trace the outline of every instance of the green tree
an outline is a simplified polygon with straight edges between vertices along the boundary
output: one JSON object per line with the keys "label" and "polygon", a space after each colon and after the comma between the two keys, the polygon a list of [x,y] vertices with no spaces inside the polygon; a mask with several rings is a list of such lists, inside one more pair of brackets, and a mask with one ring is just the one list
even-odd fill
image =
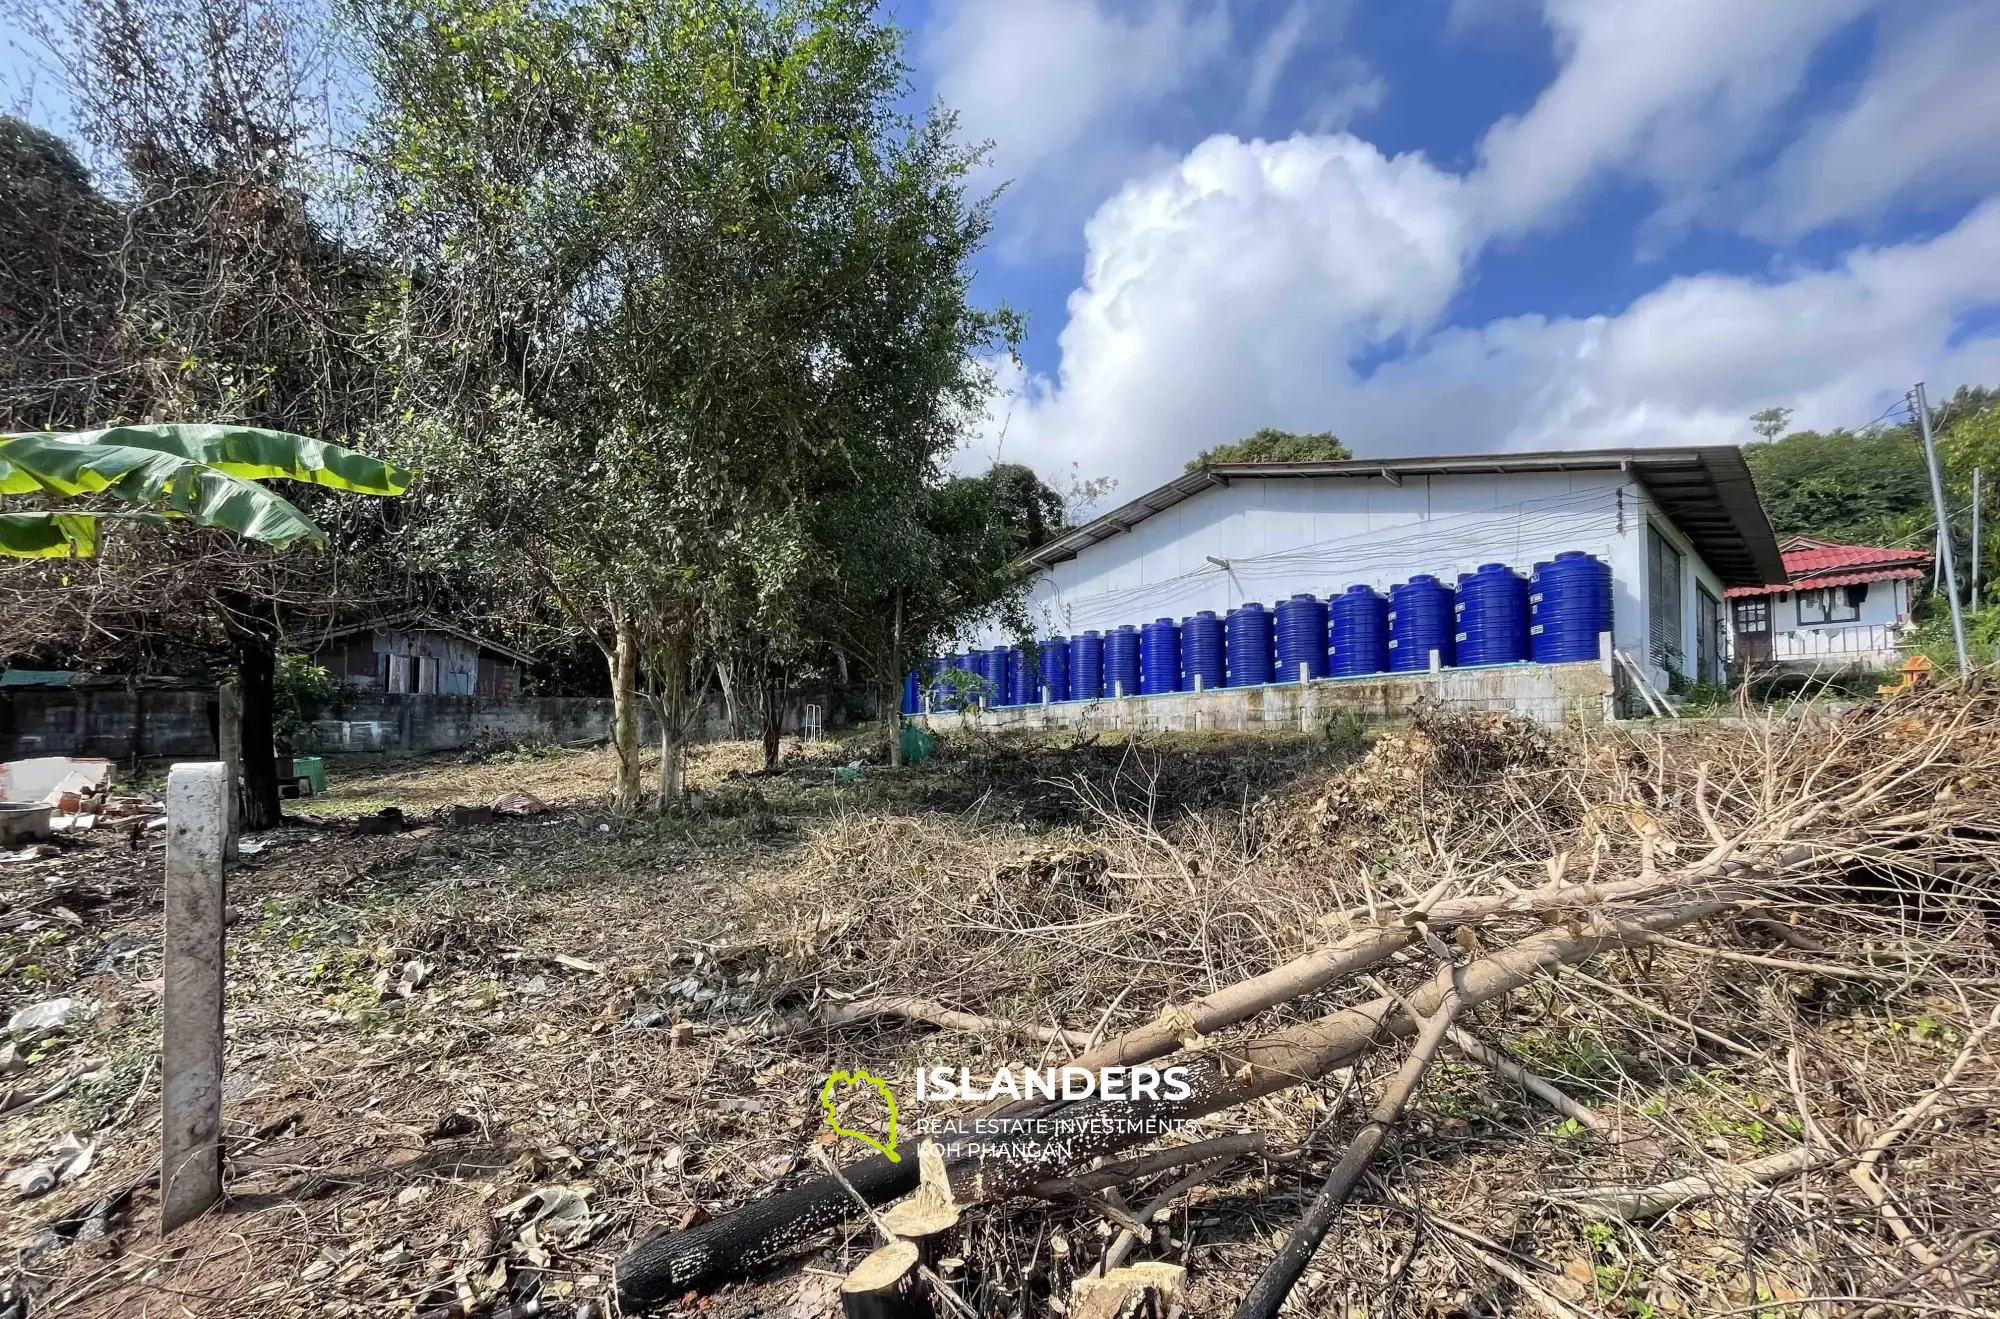
{"label": "green tree", "polygon": [[1189,472],[1211,463],[1256,462],[1341,461],[1353,458],[1352,451],[1331,432],[1297,433],[1266,427],[1243,439],[1204,450],[1186,465]]}
{"label": "green tree", "polygon": [[969,306],[970,258],[987,231],[986,211],[963,192],[973,155],[955,142],[949,116],[913,119],[896,108],[907,87],[899,36],[858,0],[518,2],[497,8],[471,0],[350,0],[380,89],[368,150],[388,248],[407,254],[408,274],[378,324],[398,363],[407,441],[439,475],[428,546],[432,554],[513,583],[525,608],[549,604],[603,649],[614,681],[621,809],[637,801],[637,697],[642,671],[664,714],[663,803],[675,794],[680,717],[691,709],[705,652],[755,640],[782,663],[814,645],[814,588],[838,564],[903,562],[910,523],[990,385],[976,358],[1004,340],[1010,321]]}
{"label": "green tree", "polygon": [[1781,537],[1802,534],[1867,543],[1895,543],[1910,535],[1916,523],[1930,524],[1930,493],[1921,444],[1906,427],[1882,427],[1861,431],[1797,431],[1773,442],[1748,446],[1744,453],[1772,527]]}
{"label": "green tree", "polygon": [[1766,441],[1775,440],[1784,430],[1794,409],[1775,406],[1755,412],[1750,418],[1753,430]]}

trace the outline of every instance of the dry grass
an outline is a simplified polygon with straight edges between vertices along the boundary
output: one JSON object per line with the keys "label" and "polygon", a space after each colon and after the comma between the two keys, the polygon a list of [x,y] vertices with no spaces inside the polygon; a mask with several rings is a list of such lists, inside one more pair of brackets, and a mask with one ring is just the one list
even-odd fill
{"label": "dry grass", "polygon": [[[1451,877],[1458,895],[1671,869],[1733,837],[1750,859],[1797,838],[1827,839],[1826,853],[1761,910],[1583,970],[1658,1007],[1643,1012],[1568,974],[1472,1015],[1467,1025],[1644,1139],[1610,1145],[1462,1060],[1438,1064],[1366,1201],[1349,1209],[1294,1300],[1301,1314],[1755,1314],[1777,1316],[1991,1312],[2000,1190],[1993,1038],[1972,1051],[1949,1094],[1884,1155],[1880,1175],[1928,1267],[1837,1161],[1864,1148],[1938,1083],[1995,1004],[2000,961],[1992,875],[2000,838],[2000,696],[1978,695],[1749,728],[1545,735],[1499,722],[1428,720],[1339,768],[1302,746],[1096,744],[1052,751],[990,744],[954,748],[943,763],[836,791],[823,773],[724,782],[736,751],[707,752],[705,814],[658,823],[608,820],[585,793],[610,777],[587,753],[496,764],[335,768],[349,809],[481,801],[518,786],[573,809],[491,829],[372,838],[294,829],[232,880],[232,1203],[161,1247],[144,1187],[113,1216],[110,1243],[38,1234],[142,1173],[154,1149],[158,859],[102,837],[31,874],[0,872],[15,909],[60,890],[80,919],[6,933],[3,1008],[53,992],[89,993],[107,1010],[26,1074],[33,1085],[79,1070],[95,1080],[0,1127],[12,1166],[67,1130],[98,1141],[98,1162],[79,1184],[8,1211],[38,1315],[400,1314],[536,1291],[552,1306],[609,1305],[610,1263],[633,1237],[809,1177],[820,1082],[836,1064],[902,1077],[920,1062],[988,1069],[1018,1046],[889,1021],[826,1036],[762,1039],[759,1024],[820,1002],[879,992],[929,997],[968,1011],[1109,1034],[1315,946]],[[1305,1157],[1230,1170],[1184,1198],[1148,1252],[1194,1265],[1196,1313],[1226,1313],[1289,1225],[1396,1058],[1395,1054],[1202,1121],[1188,1136],[1262,1130]],[[982,1310],[1041,1315],[1102,1252],[1116,1224],[1084,1206],[1015,1202],[971,1213],[957,1279]],[[1749,1160],[1812,1138],[1836,1160],[1767,1192],[1726,1194],[1634,1228],[1586,1222],[1555,1193],[1582,1186],[1636,1185]],[[812,1314],[819,1276],[807,1271],[706,1298],[688,1312]],[[588,1217],[528,1234],[493,1214],[537,1187],[582,1193]],[[1238,1029],[1258,1034],[1367,996],[1342,983]],[[851,1225],[806,1262],[836,1273],[872,1247],[869,1230]],[[432,974],[408,1000],[376,986],[415,956]],[[1406,990],[1429,972],[1416,962],[1384,973]],[[1534,928],[1514,921],[1480,934],[1497,943]]]}

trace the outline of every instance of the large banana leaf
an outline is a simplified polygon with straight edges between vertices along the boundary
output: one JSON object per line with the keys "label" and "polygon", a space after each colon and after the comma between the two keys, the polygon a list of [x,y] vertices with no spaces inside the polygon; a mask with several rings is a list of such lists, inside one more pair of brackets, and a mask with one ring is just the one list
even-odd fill
{"label": "large banana leaf", "polygon": [[57,513],[32,513],[0,514],[0,557],[41,558],[94,557],[97,552],[100,520],[109,516],[124,521],[160,522],[165,518],[145,514]]}
{"label": "large banana leaf", "polygon": [[0,494],[46,491],[50,493],[81,493],[79,459],[109,448],[134,449],[184,460],[243,480],[294,479],[345,491],[376,495],[399,495],[407,489],[413,473],[364,454],[293,433],[236,425],[163,423],[64,433],[42,432],[0,435]]}
{"label": "large banana leaf", "polygon": [[83,444],[31,434],[0,438],[0,459],[12,465],[9,473],[0,473],[0,492],[71,496],[104,493],[282,548],[304,538],[323,543],[325,534],[291,503],[264,486],[182,456],[129,446]]}

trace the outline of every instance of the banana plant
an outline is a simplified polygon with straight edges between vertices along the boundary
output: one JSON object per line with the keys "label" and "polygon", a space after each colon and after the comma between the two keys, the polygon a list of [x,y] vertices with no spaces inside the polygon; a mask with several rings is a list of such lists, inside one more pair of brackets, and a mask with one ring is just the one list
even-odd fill
{"label": "banana plant", "polygon": [[39,495],[61,499],[102,493],[138,507],[133,512],[47,511],[0,513],[0,556],[43,558],[95,556],[104,519],[153,521],[180,517],[283,549],[301,539],[324,544],[326,534],[293,504],[258,482],[274,478],[295,480],[354,493],[382,496],[402,495],[414,474],[361,453],[297,434],[240,425],[171,423],[122,426],[79,432],[0,433],[0,495]]}

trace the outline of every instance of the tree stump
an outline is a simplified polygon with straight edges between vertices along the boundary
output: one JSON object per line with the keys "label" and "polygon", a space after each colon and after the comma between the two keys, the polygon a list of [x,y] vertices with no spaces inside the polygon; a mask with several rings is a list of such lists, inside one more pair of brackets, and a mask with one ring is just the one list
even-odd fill
{"label": "tree stump", "polygon": [[915,1244],[899,1240],[870,1254],[843,1280],[840,1291],[845,1319],[933,1319],[933,1310],[919,1270],[919,1250]]}

